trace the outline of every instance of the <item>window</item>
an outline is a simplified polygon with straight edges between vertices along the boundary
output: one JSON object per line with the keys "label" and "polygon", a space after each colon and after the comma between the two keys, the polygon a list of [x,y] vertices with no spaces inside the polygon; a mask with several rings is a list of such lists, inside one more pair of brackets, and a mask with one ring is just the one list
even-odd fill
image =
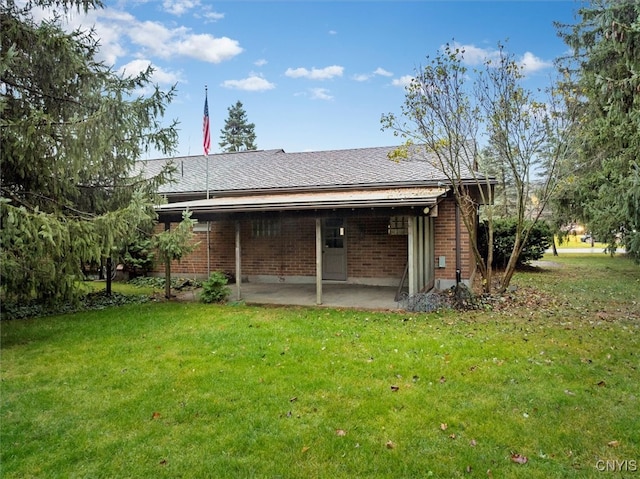
{"label": "window", "polygon": [[278,219],[257,219],[252,221],[252,238],[266,238],[279,236],[281,231],[280,222]]}
{"label": "window", "polygon": [[392,216],[389,221],[388,230],[388,235],[408,235],[408,218],[404,216]]}
{"label": "window", "polygon": [[207,230],[211,231],[211,223],[209,222],[202,222],[198,221],[193,227],[193,232],[206,232]]}
{"label": "window", "polygon": [[325,247],[330,248],[344,248],[345,231],[344,220],[341,218],[329,218],[324,220],[324,237]]}

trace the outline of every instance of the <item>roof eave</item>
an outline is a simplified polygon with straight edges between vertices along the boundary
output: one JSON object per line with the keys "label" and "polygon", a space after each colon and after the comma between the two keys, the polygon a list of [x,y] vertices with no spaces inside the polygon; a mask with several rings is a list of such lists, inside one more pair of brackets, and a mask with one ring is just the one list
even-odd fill
{"label": "roof eave", "polygon": [[[414,187],[448,187],[452,184],[447,180],[434,180],[416,181],[411,183],[405,182],[372,183],[362,184],[328,185],[323,185],[301,186],[282,188],[242,189],[226,190],[209,190],[209,195],[220,197],[225,196],[241,196],[265,194],[278,194],[293,193],[316,192],[358,190],[365,189],[369,190]],[[207,190],[194,190],[192,191],[170,192],[160,192],[160,196],[172,197],[176,198],[185,197],[206,196]],[[466,186],[474,186],[479,184],[476,180],[463,180],[462,184]],[[480,185],[485,186],[485,182]],[[491,184],[495,183],[494,179]]]}

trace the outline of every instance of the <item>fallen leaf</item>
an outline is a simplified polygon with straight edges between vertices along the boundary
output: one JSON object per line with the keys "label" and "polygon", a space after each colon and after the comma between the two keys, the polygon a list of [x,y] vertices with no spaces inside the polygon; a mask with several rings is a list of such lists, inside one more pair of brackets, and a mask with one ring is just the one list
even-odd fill
{"label": "fallen leaf", "polygon": [[441,423],[440,425],[440,429],[443,431],[445,431],[448,427],[449,426],[445,423]]}
{"label": "fallen leaf", "polygon": [[297,397],[293,397],[288,401],[293,402],[297,401],[298,398]]}
{"label": "fallen leaf", "polygon": [[493,475],[491,470],[489,468],[487,471],[487,476],[491,479],[493,479]]}
{"label": "fallen leaf", "polygon": [[335,432],[337,436],[346,436],[346,431],[341,429],[337,429]]}
{"label": "fallen leaf", "polygon": [[467,473],[471,473],[472,471],[472,467],[469,465],[467,465],[465,470]]}
{"label": "fallen leaf", "polygon": [[618,447],[620,443],[618,442],[620,441],[615,440],[614,441],[610,441],[608,444],[608,446],[613,447]]}
{"label": "fallen leaf", "polygon": [[452,439],[456,439],[456,435],[457,434],[453,433],[449,435],[449,438]]}
{"label": "fallen leaf", "polygon": [[310,448],[311,447],[305,446],[304,446],[301,451],[302,453],[306,453]]}
{"label": "fallen leaf", "polygon": [[567,389],[564,390],[565,394],[573,396],[575,395],[575,393]]}
{"label": "fallen leaf", "polygon": [[443,376],[441,376],[439,380],[441,382],[439,383],[444,383],[446,382],[446,378]]}
{"label": "fallen leaf", "polygon": [[158,463],[161,465],[165,465],[167,464],[167,460],[165,459],[162,460]]}
{"label": "fallen leaf", "polygon": [[386,444],[386,448],[390,449],[394,449],[395,448],[395,444],[391,441],[387,441]]}
{"label": "fallen leaf", "polygon": [[511,461],[520,464],[525,464],[528,462],[528,458],[519,454],[513,454],[511,457]]}
{"label": "fallen leaf", "polygon": [[474,439],[473,438],[470,442],[470,446],[475,447],[477,444],[476,440]]}
{"label": "fallen leaf", "polygon": [[161,417],[161,414],[158,412],[153,412],[152,417],[152,419],[157,419]]}
{"label": "fallen leaf", "polygon": [[606,386],[606,384],[604,380],[602,380],[597,383],[597,386],[602,387]]}
{"label": "fallen leaf", "polygon": [[399,390],[399,386],[394,385],[390,385],[392,386],[390,387],[393,392],[397,392]]}

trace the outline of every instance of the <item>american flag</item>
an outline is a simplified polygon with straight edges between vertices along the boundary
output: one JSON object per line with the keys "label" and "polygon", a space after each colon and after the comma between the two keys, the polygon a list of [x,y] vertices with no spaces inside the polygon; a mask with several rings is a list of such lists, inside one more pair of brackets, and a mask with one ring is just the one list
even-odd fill
{"label": "american flag", "polygon": [[203,142],[204,154],[207,155],[209,154],[210,144],[210,130],[209,119],[208,102],[207,95],[205,95],[204,111],[203,128],[203,138],[204,138]]}

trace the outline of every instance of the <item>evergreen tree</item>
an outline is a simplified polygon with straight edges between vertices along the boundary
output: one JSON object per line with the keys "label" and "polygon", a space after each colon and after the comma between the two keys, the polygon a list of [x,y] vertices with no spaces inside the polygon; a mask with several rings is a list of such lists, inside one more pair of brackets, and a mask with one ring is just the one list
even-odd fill
{"label": "evergreen tree", "polygon": [[[157,89],[148,97],[138,96],[138,89],[149,85],[151,69],[133,77],[121,77],[96,59],[98,41],[92,31],[65,32],[57,18],[70,9],[88,10],[102,6],[99,0],[35,0],[18,3],[8,0],[0,4],[1,49],[0,54],[0,155],[1,174],[0,197],[0,271],[5,298],[23,300],[35,298],[51,301],[67,300],[76,297],[83,263],[105,259],[133,234],[139,225],[154,219],[152,200],[158,185],[169,178],[171,167],[147,181],[136,168],[136,161],[145,150],[153,148],[166,154],[172,151],[177,139],[175,123],[163,128],[159,120],[174,95],[173,89],[166,93]],[[53,19],[36,22],[31,13],[36,5],[54,10]]]}
{"label": "evergreen tree", "polygon": [[571,218],[584,223],[600,241],[607,241],[614,249],[617,236],[621,233],[627,249],[637,257],[640,253],[640,136],[640,1],[595,0],[579,10],[580,22],[575,25],[556,25],[562,38],[572,50],[572,54],[559,63],[565,78],[564,86],[567,103],[579,104],[582,116],[577,134],[581,145],[571,169],[571,173],[563,183],[555,202],[556,215],[565,219]]}
{"label": "evergreen tree", "polygon": [[241,102],[237,100],[236,104],[228,108],[228,117],[225,121],[225,125],[221,132],[220,141],[219,146],[226,152],[248,151],[257,149],[255,142],[256,138],[255,131],[255,125],[248,122],[245,111]]}

